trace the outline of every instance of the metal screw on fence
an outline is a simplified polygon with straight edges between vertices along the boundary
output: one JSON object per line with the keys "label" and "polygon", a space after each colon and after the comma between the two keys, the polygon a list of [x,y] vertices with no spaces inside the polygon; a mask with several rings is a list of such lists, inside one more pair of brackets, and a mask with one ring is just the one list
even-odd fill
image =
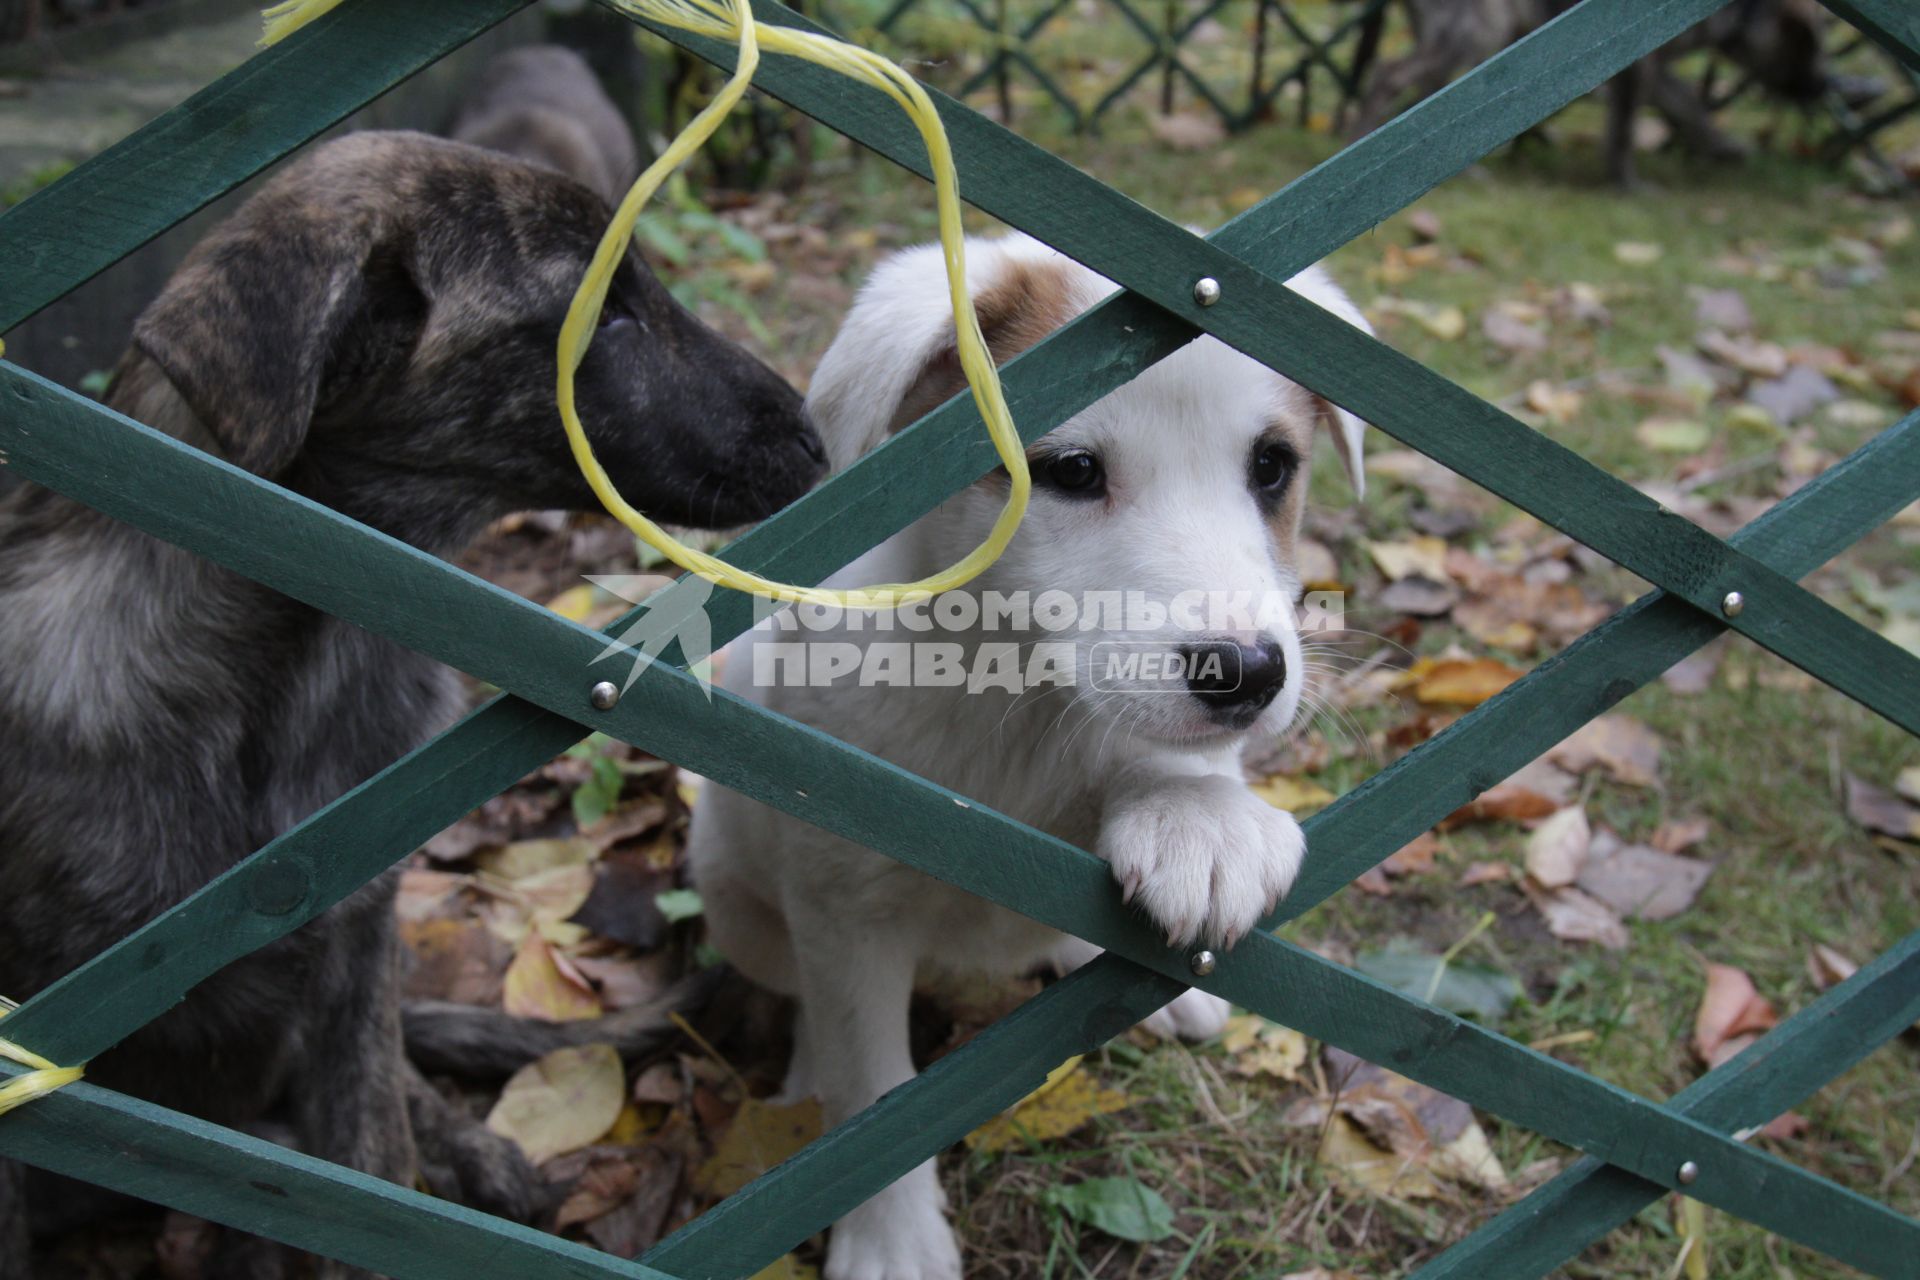
{"label": "metal screw on fence", "polygon": [[1193,954],[1190,959],[1190,966],[1193,973],[1198,976],[1207,976],[1214,972],[1217,963],[1217,959],[1214,952],[1203,949]]}
{"label": "metal screw on fence", "polygon": [[1691,1185],[1698,1179],[1700,1168],[1696,1161],[1688,1160],[1682,1163],[1677,1170],[1676,1179],[1680,1185]]}
{"label": "metal screw on fence", "polygon": [[1740,591],[1732,591],[1727,593],[1723,599],[1721,607],[1724,615],[1730,618],[1739,616],[1744,611],[1744,597]]}
{"label": "metal screw on fence", "polygon": [[594,708],[604,711],[612,709],[620,700],[621,690],[613,682],[602,681],[594,684],[589,691],[589,701]]}
{"label": "metal screw on fence", "polygon": [[1220,300],[1221,288],[1217,280],[1211,277],[1203,277],[1194,284],[1193,295],[1196,304],[1202,307],[1211,307]]}

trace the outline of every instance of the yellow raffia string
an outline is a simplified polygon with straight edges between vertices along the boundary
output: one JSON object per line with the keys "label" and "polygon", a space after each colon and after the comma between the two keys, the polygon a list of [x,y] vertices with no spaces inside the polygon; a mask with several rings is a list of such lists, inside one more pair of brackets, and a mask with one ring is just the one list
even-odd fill
{"label": "yellow raffia string", "polygon": [[[753,20],[746,0],[613,0],[616,7],[638,18],[738,44],[737,68],[719,92],[636,181],[620,205],[571,304],[559,339],[557,402],[576,462],[604,507],[642,540],[680,567],[714,583],[777,600],[866,609],[893,608],[966,584],[1000,557],[1016,533],[1029,501],[1031,475],[967,289],[957,174],[943,124],[930,98],[916,80],[886,58],[839,40]],[[625,501],[596,458],[578,414],[573,379],[592,342],[613,274],[626,254],[639,216],[661,183],[706,143],[748,89],[762,49],[811,62],[885,93],[909,116],[923,140],[934,179],[940,235],[956,329],[957,353],[977,407],[1010,480],[1008,500],[985,541],[957,564],[922,581],[846,591],[781,583],[747,571],[681,543]],[[268,44],[333,8],[340,0],[289,0],[266,11]]]}
{"label": "yellow raffia string", "polygon": [[[30,1068],[28,1073],[13,1078],[0,1087],[0,1117],[16,1108],[81,1079],[84,1074],[84,1067],[62,1067],[9,1040],[0,1037],[0,1056]],[[11,1011],[11,1006],[0,1007],[0,1018]]]}

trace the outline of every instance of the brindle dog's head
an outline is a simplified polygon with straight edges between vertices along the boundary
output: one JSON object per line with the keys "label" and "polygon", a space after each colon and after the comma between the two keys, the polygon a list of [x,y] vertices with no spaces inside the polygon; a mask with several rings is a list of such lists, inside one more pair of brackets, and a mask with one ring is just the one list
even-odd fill
{"label": "brindle dog's head", "polygon": [[[321,147],[280,175],[200,244],[139,322],[111,402],[159,427],[172,391],[199,421],[182,430],[233,461],[421,545],[449,547],[471,536],[485,520],[514,509],[596,505],[570,454],[555,405],[555,344],[569,302],[611,214],[602,200],[574,181],[488,151],[412,133],[359,133]],[[593,345],[577,376],[578,406],[599,458],[630,501],[661,521],[719,528],[761,518],[801,495],[823,472],[824,454],[796,393],[771,370],[685,312],[634,253],[620,266]]]}

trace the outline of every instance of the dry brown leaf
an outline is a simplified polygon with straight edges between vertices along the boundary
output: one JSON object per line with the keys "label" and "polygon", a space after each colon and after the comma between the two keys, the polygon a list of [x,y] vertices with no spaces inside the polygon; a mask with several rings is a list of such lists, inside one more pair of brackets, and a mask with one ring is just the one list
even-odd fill
{"label": "dry brown leaf", "polygon": [[1677,854],[1704,840],[1711,830],[1710,821],[1702,816],[1689,819],[1669,820],[1660,824],[1650,837],[1647,844],[1664,853]]}
{"label": "dry brown leaf", "polygon": [[1727,1046],[1744,1047],[1755,1034],[1772,1028],[1779,1019],[1771,1004],[1761,997],[1747,974],[1736,967],[1709,962],[1706,967],[1706,987],[1697,1013],[1692,1044],[1696,1055],[1711,1067],[1731,1056]]}
{"label": "dry brown leaf", "polygon": [[1665,920],[1689,908],[1713,870],[1712,863],[1673,854],[1643,844],[1596,849],[1578,878],[1579,887],[1629,919]]}
{"label": "dry brown leaf", "polygon": [[1410,1199],[1441,1195],[1440,1179],[1495,1192],[1508,1186],[1508,1177],[1465,1103],[1397,1074],[1330,1048],[1326,1056],[1333,1095],[1303,1099],[1287,1111],[1288,1124],[1326,1126],[1319,1158],[1372,1193]]}
{"label": "dry brown leaf", "polygon": [[1393,581],[1417,575],[1435,582],[1446,579],[1447,545],[1443,539],[1430,536],[1420,536],[1406,541],[1390,542],[1367,541],[1366,547],[1384,576]]}
{"label": "dry brown leaf", "polygon": [[1530,383],[1525,392],[1525,402],[1528,407],[1557,424],[1566,424],[1577,416],[1584,404],[1584,397],[1579,391],[1559,386],[1541,378]]}
{"label": "dry brown leaf", "polygon": [[1662,746],[1657,734],[1640,722],[1623,715],[1604,715],[1588,723],[1549,752],[1547,759],[1576,774],[1584,773],[1596,767],[1603,768],[1618,781],[1628,785],[1651,786],[1657,782]]}
{"label": "dry brown leaf", "polygon": [[1700,350],[1722,363],[1758,377],[1777,378],[1786,372],[1788,365],[1785,349],[1774,343],[1760,341],[1747,337],[1732,337],[1715,330],[1707,330],[1696,336],[1696,344]]}
{"label": "dry brown leaf", "polygon": [[559,1049],[522,1068],[509,1079],[485,1123],[489,1129],[515,1141],[536,1165],[557,1155],[588,1146],[608,1131],[619,1117],[625,1096],[624,1075],[619,1055],[611,1045],[599,1044]]}
{"label": "dry brown leaf", "polygon": [[1845,778],[1846,809],[1850,817],[1857,823],[1868,830],[1905,840],[1920,840],[1920,809],[1896,795],[1849,773]]}
{"label": "dry brown leaf", "polygon": [[622,1153],[604,1152],[596,1154],[556,1212],[554,1230],[561,1231],[607,1214],[634,1193],[639,1184],[638,1171]]}
{"label": "dry brown leaf", "polygon": [[1443,341],[1456,341],[1467,331],[1467,319],[1464,310],[1457,305],[1431,303],[1426,301],[1389,296],[1376,299],[1368,311],[1385,316],[1400,316],[1411,320],[1430,335]]}
{"label": "dry brown leaf", "polygon": [[1426,872],[1432,869],[1439,847],[1439,840],[1434,832],[1429,831],[1417,837],[1390,856],[1379,867],[1387,875],[1395,877]]}
{"label": "dry brown leaf", "polygon": [[505,974],[502,1005],[508,1014],[552,1021],[571,1021],[601,1016],[603,1006],[589,982],[536,930],[528,931]]}
{"label": "dry brown leaf", "polygon": [[1150,126],[1156,138],[1177,151],[1198,151],[1211,149],[1219,145],[1225,138],[1224,126],[1213,112],[1153,115]]}
{"label": "dry brown leaf", "polygon": [[820,1102],[810,1098],[788,1106],[750,1098],[742,1102],[711,1157],[694,1172],[691,1183],[702,1194],[716,1199],[731,1195],[805,1146],[822,1132]]}
{"label": "dry brown leaf", "polygon": [[1526,843],[1524,866],[1535,882],[1548,889],[1562,888],[1575,882],[1585,864],[1592,839],[1592,832],[1583,807],[1573,806],[1559,811],[1544,819],[1530,834]]}
{"label": "dry brown leaf", "polygon": [[604,1009],[609,1012],[637,1007],[655,1001],[670,984],[666,972],[670,958],[664,951],[638,956],[628,955],[574,956],[569,959],[574,968],[586,979],[597,994]]}
{"label": "dry brown leaf", "polygon": [[1807,960],[1807,973],[1816,988],[1823,991],[1853,976],[1858,971],[1858,964],[1842,952],[1825,944],[1816,944],[1809,953]]}
{"label": "dry brown leaf", "polygon": [[1559,803],[1551,797],[1511,781],[1492,788],[1444,819],[1440,825],[1441,830],[1450,830],[1469,823],[1483,821],[1525,821],[1547,817],[1560,808]]}
{"label": "dry brown leaf", "polygon": [[1023,1146],[1029,1141],[1043,1141],[1073,1133],[1099,1115],[1124,1109],[1131,1100],[1121,1091],[1100,1087],[1076,1056],[1050,1074],[1045,1083],[1014,1107],[971,1132],[964,1141],[970,1149],[995,1152]]}
{"label": "dry brown leaf", "polygon": [[1498,305],[1484,310],[1481,319],[1482,334],[1488,341],[1505,351],[1516,354],[1534,354],[1545,350],[1548,344],[1548,335],[1538,323],[1528,321],[1511,309]]}
{"label": "dry brown leaf", "polygon": [[1511,864],[1495,861],[1479,861],[1471,864],[1462,875],[1460,883],[1464,888],[1484,883],[1509,882],[1515,878],[1516,873]]}
{"label": "dry brown leaf", "polygon": [[1443,616],[1454,607],[1460,598],[1458,589],[1451,584],[1416,574],[1392,581],[1376,596],[1376,603],[1383,609],[1422,618]]}
{"label": "dry brown leaf", "polygon": [[1711,686],[1713,678],[1720,666],[1721,652],[1717,646],[1702,649],[1673,665],[1662,676],[1663,683],[1672,691],[1679,694],[1690,695],[1704,692]]}
{"label": "dry brown leaf", "polygon": [[1629,936],[1618,916],[1605,904],[1575,887],[1546,890],[1523,880],[1522,887],[1529,900],[1542,915],[1551,934],[1564,940],[1593,942],[1612,950],[1622,950],[1628,945]]}
{"label": "dry brown leaf", "polygon": [[1472,707],[1484,702],[1523,676],[1524,672],[1493,659],[1477,658],[1473,659],[1436,661],[1414,684],[1415,697],[1422,703]]}
{"label": "dry brown leaf", "polygon": [[1896,793],[1903,798],[1916,804],[1920,804],[1920,764],[1903,769],[1896,777],[1895,786]]}
{"label": "dry brown leaf", "polygon": [[400,936],[412,955],[403,990],[407,998],[442,1000],[490,1006],[500,1001],[504,971],[514,952],[476,919],[431,919],[400,922]]}

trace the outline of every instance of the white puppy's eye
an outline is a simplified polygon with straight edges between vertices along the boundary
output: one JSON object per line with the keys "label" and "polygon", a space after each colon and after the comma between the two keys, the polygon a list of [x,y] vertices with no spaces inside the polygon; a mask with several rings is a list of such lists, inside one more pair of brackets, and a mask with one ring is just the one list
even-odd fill
{"label": "white puppy's eye", "polygon": [[1272,493],[1285,488],[1297,469],[1299,458],[1291,447],[1283,442],[1266,442],[1256,448],[1250,466],[1250,479],[1257,490]]}
{"label": "white puppy's eye", "polygon": [[1096,455],[1085,450],[1069,450],[1040,459],[1034,476],[1043,486],[1073,497],[1095,497],[1104,493],[1106,485],[1105,471]]}

